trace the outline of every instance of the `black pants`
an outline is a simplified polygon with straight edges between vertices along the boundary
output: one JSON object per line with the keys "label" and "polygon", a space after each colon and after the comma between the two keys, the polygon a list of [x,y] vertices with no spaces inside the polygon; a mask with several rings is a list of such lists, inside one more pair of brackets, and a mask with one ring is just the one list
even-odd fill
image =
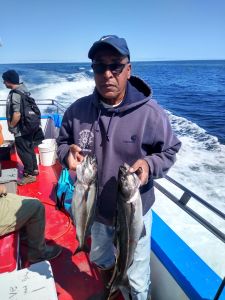
{"label": "black pants", "polygon": [[34,145],[33,138],[33,134],[31,135],[26,135],[18,137],[15,137],[15,143],[18,155],[24,166],[24,173],[26,173],[30,175],[33,175],[33,171],[38,169],[36,155],[34,151]]}

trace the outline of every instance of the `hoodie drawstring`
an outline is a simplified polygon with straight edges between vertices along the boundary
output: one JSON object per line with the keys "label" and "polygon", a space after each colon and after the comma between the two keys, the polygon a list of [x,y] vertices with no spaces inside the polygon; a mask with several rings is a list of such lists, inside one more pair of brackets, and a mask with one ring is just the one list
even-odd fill
{"label": "hoodie drawstring", "polygon": [[109,140],[109,135],[110,125],[112,120],[116,113],[114,112],[113,112],[110,118],[107,129],[106,134],[106,138],[108,142]]}
{"label": "hoodie drawstring", "polygon": [[[109,140],[109,134],[111,122],[114,117],[116,114],[116,112],[114,111],[111,116],[107,127],[106,134],[106,138],[108,142]],[[98,112],[97,122],[95,124],[95,131],[98,132],[99,132],[100,125],[99,125],[101,114],[102,113],[100,108]],[[91,130],[92,132],[92,127]]]}
{"label": "hoodie drawstring", "polygon": [[98,114],[97,123],[96,121],[95,127],[95,131],[98,132],[99,132],[99,122],[101,115],[101,109],[99,109]]}

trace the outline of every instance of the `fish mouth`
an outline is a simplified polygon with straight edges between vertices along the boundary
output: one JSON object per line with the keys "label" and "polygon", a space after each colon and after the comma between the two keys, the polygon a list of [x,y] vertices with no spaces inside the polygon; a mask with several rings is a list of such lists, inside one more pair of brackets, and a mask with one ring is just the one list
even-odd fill
{"label": "fish mouth", "polygon": [[119,170],[120,176],[126,176],[128,173],[128,169],[125,165],[121,165],[123,166],[120,166]]}
{"label": "fish mouth", "polygon": [[88,170],[94,173],[98,172],[97,171],[97,159],[95,155],[93,155],[87,154],[87,156],[86,154],[82,163],[82,168],[84,173],[88,172],[86,171]]}
{"label": "fish mouth", "polygon": [[90,162],[90,163],[93,167],[97,168],[97,160],[96,156],[92,156]]}
{"label": "fish mouth", "polygon": [[86,163],[89,164],[93,165],[97,163],[97,159],[95,155],[91,155],[87,154],[85,157],[86,159]]}
{"label": "fish mouth", "polygon": [[124,182],[126,180],[127,176],[128,175],[130,174],[129,169],[129,165],[125,163],[121,166],[120,165],[119,172],[119,179]]}
{"label": "fish mouth", "polygon": [[132,189],[136,189],[140,187],[140,181],[137,174],[136,173],[132,173],[129,171],[130,167],[127,163],[124,163],[119,169],[119,177],[118,175],[119,184],[121,187],[122,185],[124,189],[126,185],[127,187],[132,187]]}

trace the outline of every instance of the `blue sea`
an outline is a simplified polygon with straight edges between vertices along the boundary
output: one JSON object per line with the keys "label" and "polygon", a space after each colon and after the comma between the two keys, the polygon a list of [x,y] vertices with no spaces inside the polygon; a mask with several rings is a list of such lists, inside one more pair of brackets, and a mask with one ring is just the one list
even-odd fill
{"label": "blue sea", "polygon": [[[153,97],[168,113],[174,130],[183,143],[182,148],[178,155],[177,162],[168,174],[220,209],[225,211],[225,88],[225,61],[172,61],[168,62],[132,62],[132,74],[142,78],[152,87]],[[79,98],[92,92],[94,87],[93,73],[89,63],[34,63],[30,64],[0,64],[0,73],[12,68],[18,71],[22,80],[36,99],[53,99],[57,100],[66,107]],[[0,99],[6,99],[8,91],[1,81],[0,86]]]}

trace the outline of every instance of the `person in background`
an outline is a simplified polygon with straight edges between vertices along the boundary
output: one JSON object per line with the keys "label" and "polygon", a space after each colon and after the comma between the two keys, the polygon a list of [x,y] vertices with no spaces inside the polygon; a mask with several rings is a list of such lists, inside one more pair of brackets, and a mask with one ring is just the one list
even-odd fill
{"label": "person in background", "polygon": [[91,261],[96,264],[106,285],[101,300],[107,293],[107,282],[110,278],[115,262],[115,253],[113,238],[115,229],[113,220],[116,214],[118,175],[119,167],[125,162],[130,165],[130,172],[137,172],[141,182],[140,193],[142,198],[143,212],[143,219],[145,226],[146,234],[140,238],[134,256],[134,261],[127,271],[129,287],[120,287],[125,299],[142,300],[149,299],[151,293],[150,270],[150,246],[152,215],[151,208],[155,199],[153,185],[153,179],[163,177],[174,163],[176,158],[176,154],[181,147],[181,143],[173,132],[166,112],[151,98],[151,89],[144,81],[131,75],[130,53],[125,39],[114,35],[108,35],[95,42],[89,50],[88,56],[92,61],[92,67],[94,75],[95,87],[93,94],[79,99],[68,108],[64,115],[58,139],[58,157],[63,165],[73,170],[81,163],[87,153],[96,155],[98,163],[98,181],[99,185],[96,216],[92,227],[91,234],[92,241],[90,255]]}
{"label": "person in background", "polygon": [[[0,237],[6,234],[8,234],[14,231],[18,231],[22,230],[25,235],[28,248],[28,261],[31,263],[35,263],[44,260],[50,260],[59,256],[62,251],[61,247],[57,245],[46,245],[44,236],[45,230],[45,207],[38,199],[30,198],[24,196],[20,196],[12,193],[8,193],[5,185],[0,183]],[[1,173],[1,166],[0,171]]]}
{"label": "person in background", "polygon": [[18,181],[18,185],[23,185],[37,181],[36,180],[36,176],[39,174],[38,169],[36,155],[34,151],[34,143],[32,134],[28,135],[22,133],[22,127],[20,122],[21,116],[21,110],[20,106],[21,102],[21,95],[15,92],[17,90],[24,93],[28,93],[28,91],[24,84],[19,82],[19,77],[18,73],[14,70],[9,70],[4,72],[2,76],[5,86],[9,89],[11,89],[12,93],[10,92],[7,99],[6,111],[6,115],[8,122],[8,128],[10,132],[14,134],[15,140],[16,149],[19,157],[24,166],[24,171],[22,180]]}

